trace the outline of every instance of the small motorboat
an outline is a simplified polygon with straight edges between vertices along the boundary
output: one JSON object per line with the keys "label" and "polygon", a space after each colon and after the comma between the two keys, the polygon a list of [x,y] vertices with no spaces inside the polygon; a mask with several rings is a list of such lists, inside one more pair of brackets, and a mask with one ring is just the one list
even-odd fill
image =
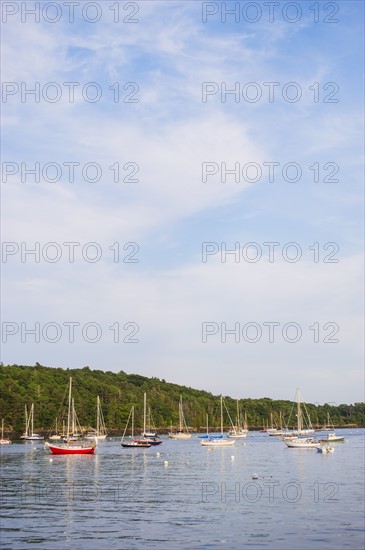
{"label": "small motorboat", "polygon": [[332,447],[327,444],[321,444],[316,446],[317,450],[317,452],[324,454],[330,453],[334,453],[334,447]]}

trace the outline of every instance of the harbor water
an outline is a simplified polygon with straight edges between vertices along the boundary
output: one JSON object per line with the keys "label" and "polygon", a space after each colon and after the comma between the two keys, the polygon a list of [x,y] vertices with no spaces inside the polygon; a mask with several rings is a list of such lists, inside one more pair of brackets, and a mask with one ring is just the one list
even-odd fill
{"label": "harbor water", "polygon": [[1,550],[30,548],[59,549],[191,549],[262,549],[279,550],[364,549],[364,429],[342,430],[336,431],[345,436],[345,442],[336,444],[334,454],[320,454],[314,449],[288,449],[280,439],[263,433],[251,432],[232,447],[211,449],[201,446],[198,437],[180,441],[165,439],[162,445],[145,449],[123,449],[118,438],[100,443],[94,456],[51,456],[42,443],[15,443],[1,448],[2,497]]}

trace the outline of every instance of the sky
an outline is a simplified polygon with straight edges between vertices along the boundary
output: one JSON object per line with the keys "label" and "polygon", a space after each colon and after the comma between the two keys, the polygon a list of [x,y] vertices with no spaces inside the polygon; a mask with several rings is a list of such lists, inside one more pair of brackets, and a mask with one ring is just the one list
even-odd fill
{"label": "sky", "polygon": [[293,399],[298,386],[305,402],[341,404],[363,401],[363,76],[363,1],[329,2],[203,2],[196,1],[80,2],[72,4],[63,2],[2,2],[2,361],[6,364],[41,365],[135,373],[238,398]]}

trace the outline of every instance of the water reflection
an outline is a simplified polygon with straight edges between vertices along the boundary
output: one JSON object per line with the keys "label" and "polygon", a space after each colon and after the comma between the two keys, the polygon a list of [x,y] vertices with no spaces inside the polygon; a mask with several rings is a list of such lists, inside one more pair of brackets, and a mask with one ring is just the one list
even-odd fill
{"label": "water reflection", "polygon": [[261,434],[250,434],[244,443],[240,442],[233,447],[210,449],[201,447],[198,439],[182,441],[166,440],[158,449],[122,449],[119,440],[101,443],[95,455],[72,455],[50,456],[40,444],[14,444],[1,450],[3,485],[3,500],[2,543],[4,547],[71,548],[138,548],[145,546],[152,548],[242,548],[242,541],[253,548],[286,549],[297,547],[300,539],[301,549],[360,548],[362,544],[363,473],[361,469],[365,430],[346,432],[347,443],[336,447],[334,455],[323,456],[312,450],[287,449],[280,440]]}

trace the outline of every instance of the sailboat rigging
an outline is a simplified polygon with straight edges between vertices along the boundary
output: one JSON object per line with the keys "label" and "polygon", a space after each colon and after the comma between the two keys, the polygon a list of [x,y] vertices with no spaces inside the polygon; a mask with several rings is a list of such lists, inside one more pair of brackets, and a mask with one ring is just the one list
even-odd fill
{"label": "sailboat rigging", "polygon": [[11,440],[8,438],[4,438],[4,419],[2,419],[1,434],[0,444],[3,445],[7,444],[11,444]]}
{"label": "sailboat rigging", "polygon": [[87,433],[86,438],[87,439],[102,441],[106,440],[107,432],[103,415],[100,402],[100,398],[101,397],[97,396],[97,404],[96,425],[96,429]]}
{"label": "sailboat rigging", "polygon": [[142,438],[149,443],[154,446],[158,445],[162,443],[162,440],[158,438],[156,433],[153,434],[155,435],[149,435],[151,434],[150,430],[148,433],[146,430],[147,410],[147,406],[146,393],[144,393],[144,406],[143,423],[143,427]]}
{"label": "sailboat rigging", "polygon": [[221,417],[221,437],[219,438],[210,437],[207,439],[202,439],[201,441],[201,445],[204,446],[214,447],[219,446],[231,446],[236,443],[236,439],[225,439],[223,436],[223,397],[222,395],[220,399]]}
{"label": "sailboat rigging", "polygon": [[183,411],[182,396],[180,396],[179,407],[179,430],[176,432],[171,431],[168,435],[169,438],[177,440],[183,440],[189,439],[191,438],[191,434],[189,432],[185,419]]}
{"label": "sailboat rigging", "polygon": [[75,423],[76,415],[74,407],[74,402],[72,396],[72,379],[70,376],[69,389],[68,404],[67,427],[66,439],[65,443],[55,444],[47,442],[45,444],[49,449],[52,454],[94,454],[95,448],[97,441],[94,443],[78,441],[74,442],[70,432],[75,430]]}
{"label": "sailboat rigging", "polygon": [[27,406],[25,404],[25,431],[21,438],[27,441],[37,441],[42,440],[45,438],[44,437],[34,432],[34,403],[32,403],[29,414],[28,416]]}
{"label": "sailboat rigging", "polygon": [[301,409],[300,395],[300,391],[298,387],[296,395],[297,407],[297,430],[288,435],[284,435],[282,438],[287,447],[292,448],[314,448],[318,445],[318,441],[311,438],[305,437],[299,437],[314,434],[314,430],[311,427],[310,419],[308,413],[307,413],[309,428],[307,429],[303,428],[303,413]]}
{"label": "sailboat rigging", "polygon": [[[121,443],[122,447],[127,448],[147,448],[151,447],[151,443],[150,443],[144,438],[138,439],[134,439],[134,405],[133,405],[130,412],[125,429],[123,434]],[[131,441],[125,441],[125,437],[126,431],[131,418]]]}

